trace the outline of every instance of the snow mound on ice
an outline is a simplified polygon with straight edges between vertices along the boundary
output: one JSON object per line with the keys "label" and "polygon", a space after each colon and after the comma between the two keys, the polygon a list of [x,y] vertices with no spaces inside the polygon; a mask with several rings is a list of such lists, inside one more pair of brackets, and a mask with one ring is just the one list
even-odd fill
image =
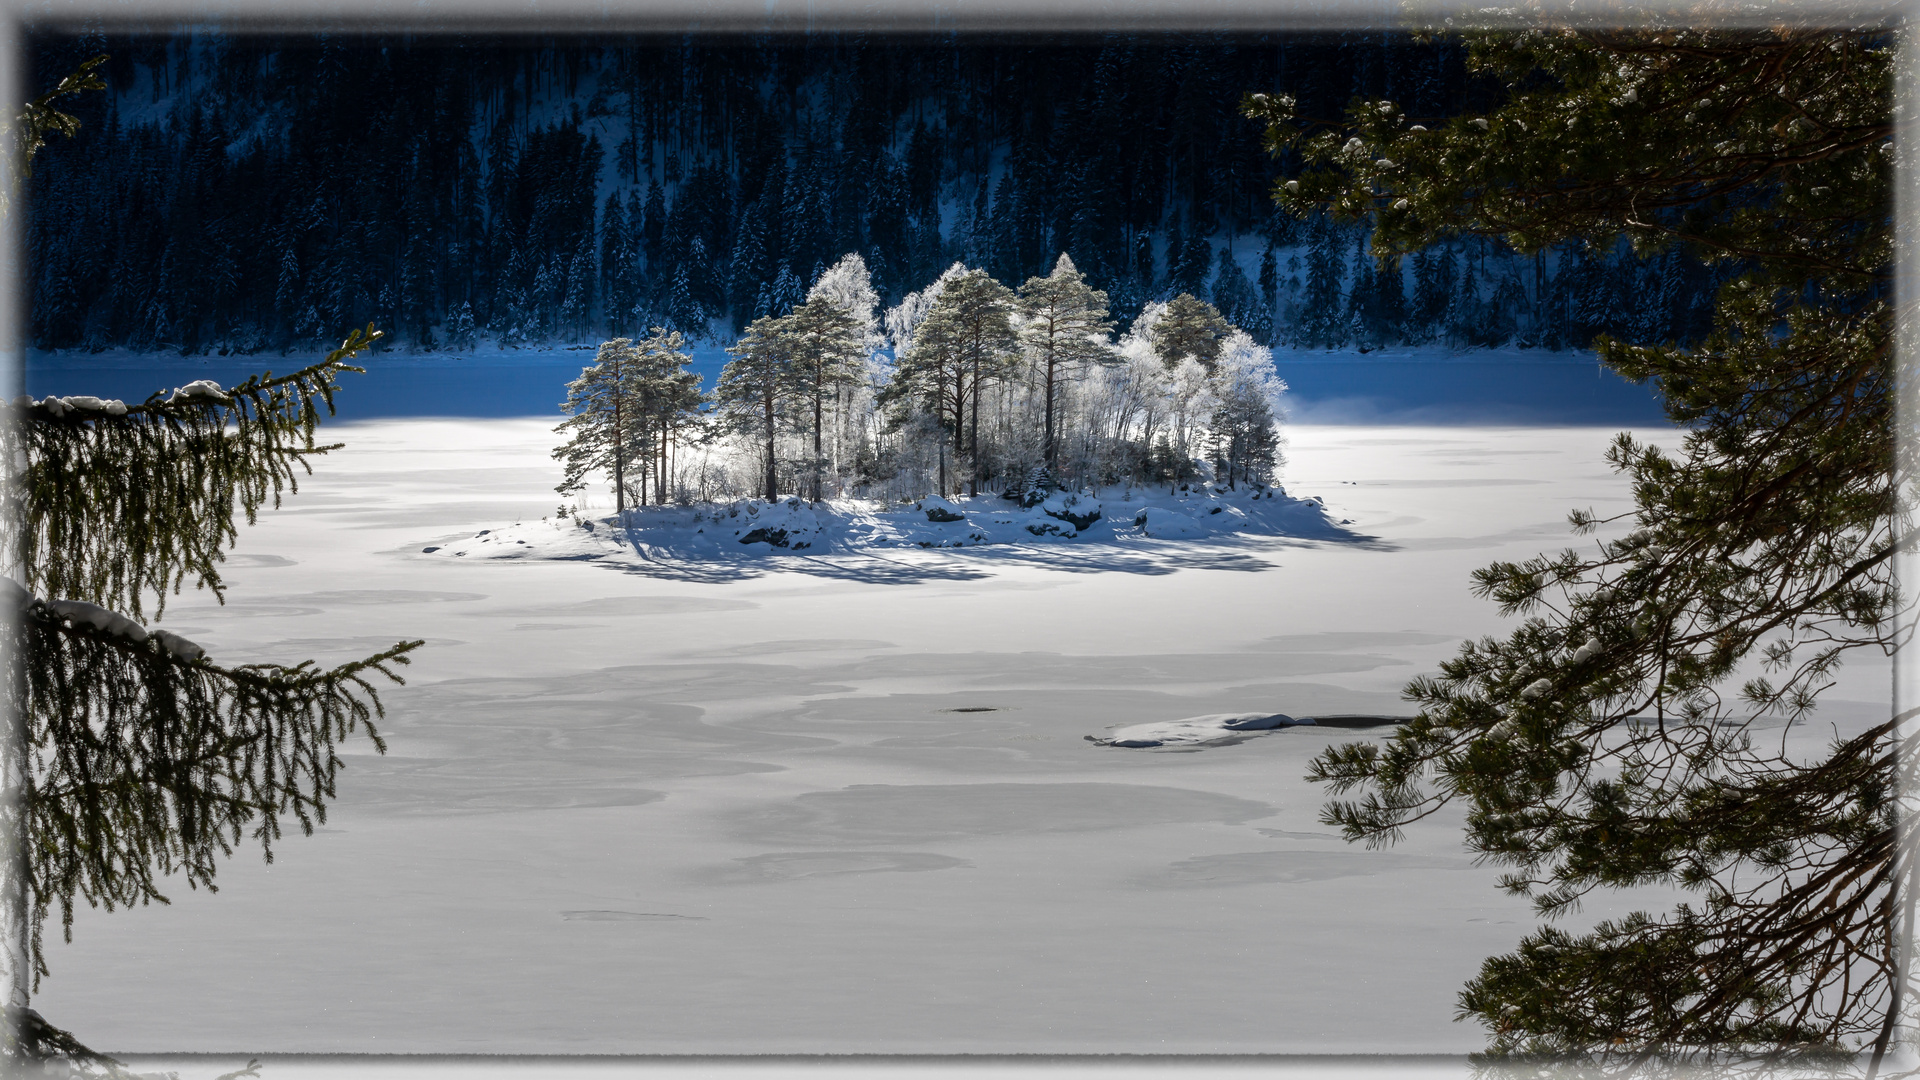
{"label": "snow mound on ice", "polygon": [[1205,535],[1207,531],[1201,522],[1181,508],[1153,506],[1143,508],[1133,521],[1143,535],[1158,539],[1180,539]]}
{"label": "snow mound on ice", "polygon": [[1084,531],[1101,518],[1103,509],[1099,500],[1088,495],[1054,492],[1036,507],[1045,515],[1068,524],[1076,531]]}
{"label": "snow mound on ice", "polygon": [[1118,729],[1108,738],[1085,737],[1097,745],[1130,748],[1201,746],[1237,742],[1247,738],[1246,733],[1315,723],[1311,718],[1296,719],[1285,714],[1231,713],[1227,714],[1207,714],[1174,720],[1135,725]]}
{"label": "snow mound on ice", "polygon": [[927,516],[928,521],[936,523],[945,523],[965,520],[964,510],[940,496],[928,496],[916,504]]}
{"label": "snow mound on ice", "polygon": [[757,500],[742,501],[729,507],[725,519],[715,515],[711,520],[713,531],[743,545],[766,544],[769,548],[796,551],[809,550],[824,539],[830,527],[830,513],[820,504],[806,503],[796,497],[770,504]]}
{"label": "snow mound on ice", "polygon": [[861,500],[808,501],[792,497],[770,503],[759,499],[694,506],[647,506],[600,518],[556,518],[482,530],[471,535],[443,539],[420,551],[442,558],[593,560],[607,558],[701,558],[846,553],[878,548],[957,548],[987,545],[1065,543],[1123,544],[1212,538],[1238,534],[1338,540],[1351,538],[1316,500],[1290,498],[1278,487],[1227,489],[1198,485],[1183,489],[1052,493],[1042,502],[1024,509],[997,495],[934,497],[896,506]]}

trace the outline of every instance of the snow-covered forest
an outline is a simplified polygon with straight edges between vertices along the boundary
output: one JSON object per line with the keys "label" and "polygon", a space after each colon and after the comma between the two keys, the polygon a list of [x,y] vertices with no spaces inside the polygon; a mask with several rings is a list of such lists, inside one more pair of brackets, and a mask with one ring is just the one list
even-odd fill
{"label": "snow-covered forest", "polygon": [[700,342],[734,344],[757,318],[786,314],[842,254],[862,255],[881,307],[894,308],[960,261],[1014,288],[1067,253],[1122,326],[1182,292],[1212,304],[1256,345],[1355,349],[1420,343],[1572,349],[1604,330],[1642,339],[1692,338],[1704,330],[1713,273],[1677,253],[1643,262],[1626,251],[1559,250],[1524,259],[1482,240],[1444,244],[1389,268],[1373,264],[1361,229],[1275,214],[1266,195],[1276,168],[1237,105],[1243,93],[1285,87],[1310,115],[1336,115],[1354,95],[1401,101],[1410,116],[1446,116],[1487,94],[1467,81],[1457,48],[1363,34],[907,38],[876,35],[503,42],[467,37],[233,36],[207,32],[159,37],[84,36],[41,39],[29,52],[36,85],[103,51],[109,91],[74,103],[86,134],[43,152],[29,187],[32,347],[223,353],[312,348],[368,321],[391,330],[386,348],[418,351],[602,341],[662,326]]}
{"label": "snow-covered forest", "polygon": [[851,252],[821,274],[797,305],[748,325],[711,394],[702,394],[681,334],[656,327],[645,338],[609,340],[569,391],[563,495],[614,488],[616,507],[798,493],[814,499],[854,496],[892,500],[990,491],[1037,503],[1054,490],[1209,480],[1228,490],[1267,486],[1280,459],[1281,383],[1269,350],[1190,293],[1147,303],[1115,342],[1106,293],[1092,288],[1068,255],[1014,289],[960,262],[884,311],[864,258]]}

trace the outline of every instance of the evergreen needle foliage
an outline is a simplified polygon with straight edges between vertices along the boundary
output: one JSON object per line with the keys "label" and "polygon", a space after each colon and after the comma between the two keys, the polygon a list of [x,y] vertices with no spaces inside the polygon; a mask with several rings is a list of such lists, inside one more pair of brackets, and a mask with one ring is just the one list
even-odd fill
{"label": "evergreen needle foliage", "polygon": [[[279,378],[264,373],[230,389],[202,380],[137,405],[85,396],[17,399],[0,423],[0,457],[11,469],[0,501],[0,605],[10,611],[0,791],[0,909],[7,974],[3,1067],[60,1058],[115,1078],[131,1074],[27,1008],[45,967],[41,927],[55,904],[69,941],[76,899],[97,907],[168,901],[157,881],[176,872],[213,892],[218,862],[251,837],[270,861],[286,815],[311,834],[343,766],[335,746],[362,724],[378,749],[385,749],[372,720],[384,714],[371,675],[401,682],[396,670],[422,642],[414,640],[330,670],[312,664],[219,666],[191,641],[139,621],[146,595],[152,594],[156,617],[189,577],[224,600],[217,564],[237,537],[236,511],[252,523],[260,506],[294,490],[311,457],[338,448],[313,441],[320,406],[332,413],[336,374],[381,335],[369,324],[320,362]],[[74,135],[79,121],[51,107],[61,97],[103,86],[91,72],[107,58],[96,56],[26,108],[18,132],[19,174],[27,174],[48,133]],[[257,1063],[221,1079],[257,1075]]]}
{"label": "evergreen needle foliage", "polygon": [[[105,908],[167,900],[158,881],[175,872],[212,892],[219,860],[252,838],[268,861],[289,815],[309,835],[336,791],[337,745],[359,726],[385,751],[373,719],[384,715],[372,676],[401,682],[396,670],[422,642],[401,642],[376,655],[330,669],[302,663],[222,666],[176,633],[144,627],[139,617],[150,594],[156,617],[187,579],[225,599],[217,565],[237,537],[236,512],[252,523],[260,506],[293,491],[310,458],[338,447],[313,441],[321,406],[332,412],[336,375],[381,335],[369,324],[318,363],[278,378],[263,373],[229,389],[202,380],[134,406],[87,396],[17,399],[0,423],[0,458],[11,470],[0,504],[0,605],[10,611],[0,798],[0,900],[7,971],[4,1066],[60,1058],[115,1078],[131,1074],[27,1008],[46,966],[41,928],[55,905],[69,941],[76,900]],[[17,136],[22,175],[49,133],[75,134],[78,121],[52,107],[62,97],[104,85],[91,73],[106,57],[96,57],[26,108]],[[254,1064],[228,1077],[256,1075]]]}
{"label": "evergreen needle foliage", "polygon": [[38,151],[44,147],[49,134],[73,137],[81,126],[79,119],[54,107],[59,100],[90,90],[104,90],[107,86],[94,71],[109,58],[100,54],[81,64],[45,95],[26,103],[18,120],[18,129],[10,134],[16,140],[15,149],[17,155],[16,170],[8,190],[0,195],[0,216],[4,215],[9,207],[11,194],[16,193],[21,182],[32,176],[32,162]]}
{"label": "evergreen needle foliage", "polygon": [[379,335],[371,327],[355,333],[323,361],[283,377],[259,376],[226,390],[201,382],[136,406],[84,397],[18,401],[0,435],[0,453],[16,468],[4,515],[8,605],[16,612],[5,704],[11,719],[8,825],[17,848],[1,874],[17,940],[11,1006],[25,1007],[27,965],[35,986],[46,972],[40,928],[55,905],[69,940],[76,901],[105,908],[166,900],[159,879],[181,872],[191,887],[213,889],[218,862],[251,838],[270,862],[288,816],[307,834],[325,815],[342,764],[335,747],[359,726],[384,751],[373,721],[384,714],[372,679],[400,680],[396,670],[422,642],[404,642],[364,659],[329,669],[303,663],[222,666],[180,636],[144,627],[137,618],[149,593],[159,606],[187,580],[221,593],[217,565],[237,535],[235,519],[292,490],[310,457],[335,448],[313,442],[318,406],[331,407],[335,375]]}
{"label": "evergreen needle foliage", "polygon": [[556,489],[563,497],[583,491],[589,473],[602,472],[613,481],[617,512],[624,513],[631,495],[637,493],[644,505],[651,476],[659,502],[667,499],[666,456],[674,434],[698,419],[703,397],[699,389],[700,376],[685,369],[690,360],[682,334],[655,327],[650,336],[637,343],[625,337],[601,343],[594,364],[568,385],[568,398],[560,407],[570,416],[554,430],[569,436],[551,455],[565,465],[564,479]]}
{"label": "evergreen needle foliage", "polygon": [[[1507,638],[1476,641],[1406,691],[1422,711],[1387,744],[1346,744],[1316,758],[1310,775],[1339,795],[1323,819],[1376,846],[1451,801],[1465,804],[1469,848],[1509,870],[1502,884],[1554,918],[1601,889],[1668,884],[1698,895],[1665,915],[1636,913],[1576,935],[1548,925],[1487,964],[1461,995],[1460,1012],[1490,1029],[1492,1058],[1567,1057],[1600,1068],[1872,1052],[1877,1070],[1905,992],[1896,949],[1909,919],[1913,850],[1896,828],[1897,716],[1804,760],[1755,725],[1805,722],[1844,657],[1855,650],[1891,651],[1902,639],[1892,560],[1907,531],[1906,468],[1896,463],[1892,411],[1891,211],[1892,43],[1889,34],[1777,28],[1761,30],[1571,30],[1554,27],[1464,34],[1472,70],[1498,90],[1491,112],[1442,118],[1407,116],[1396,102],[1357,100],[1342,118],[1302,118],[1285,96],[1251,95],[1246,111],[1269,124],[1269,147],[1300,166],[1275,192],[1286,208],[1372,221],[1374,253],[1384,261],[1462,233],[1500,237],[1523,254],[1577,241],[1604,251],[1623,237],[1644,255],[1678,244],[1729,269],[1712,333],[1698,343],[1598,341],[1600,358],[1632,380],[1656,380],[1685,436],[1672,454],[1619,436],[1608,460],[1633,483],[1632,531],[1589,548],[1478,570],[1473,592],[1526,619]],[[1576,511],[1571,524],[1581,534],[1616,524]]]}

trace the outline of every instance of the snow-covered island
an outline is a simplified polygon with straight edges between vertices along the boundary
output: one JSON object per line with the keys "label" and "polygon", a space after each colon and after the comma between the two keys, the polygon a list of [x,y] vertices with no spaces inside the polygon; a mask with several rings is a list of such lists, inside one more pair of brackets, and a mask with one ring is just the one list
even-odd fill
{"label": "snow-covered island", "polygon": [[771,503],[757,499],[703,505],[630,508],[621,514],[562,516],[513,523],[448,537],[422,549],[422,554],[443,558],[600,560],[679,558],[704,559],[845,553],[880,548],[964,548],[985,545],[1068,544],[1102,546],[1260,536],[1338,541],[1357,538],[1315,498],[1294,498],[1276,484],[1231,489],[1196,483],[1168,489],[1116,489],[1102,493],[1053,493],[1028,505],[1000,495],[929,497],[899,507],[854,498],[810,502],[794,496]]}

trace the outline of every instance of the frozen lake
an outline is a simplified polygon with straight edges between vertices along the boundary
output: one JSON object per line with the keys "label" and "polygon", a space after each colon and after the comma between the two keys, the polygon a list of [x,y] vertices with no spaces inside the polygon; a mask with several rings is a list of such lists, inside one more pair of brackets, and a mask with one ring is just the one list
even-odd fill
{"label": "frozen lake", "polygon": [[[389,755],[356,755],[324,829],[284,840],[270,869],[249,852],[224,866],[217,896],[175,889],[172,906],[79,915],[73,945],[52,944],[39,1008],[98,1047],[130,1052],[610,1053],[1465,1053],[1484,1044],[1479,1028],[1452,1022],[1456,992],[1486,956],[1510,949],[1534,920],[1461,851],[1457,815],[1424,822],[1386,852],[1347,846],[1316,820],[1324,794],[1301,778],[1308,758],[1332,741],[1382,734],[1301,727],[1187,754],[1096,747],[1083,740],[1115,727],[1213,712],[1404,713],[1399,687],[1502,619],[1465,590],[1473,567],[1567,545],[1567,509],[1624,510],[1628,493],[1601,461],[1610,427],[1291,426],[1285,486],[1352,519],[1355,540],[1141,544],[1094,574],[1065,547],[774,558],[748,574],[526,561],[469,563],[420,555],[421,547],[553,510],[550,420],[437,419],[333,424],[347,449],[324,461],[286,506],[242,533],[225,610],[189,594],[163,620],[226,662],[357,657],[401,638],[425,637],[407,687],[387,690]],[[1858,666],[1822,713],[1844,734],[1885,713],[1886,669]]]}

